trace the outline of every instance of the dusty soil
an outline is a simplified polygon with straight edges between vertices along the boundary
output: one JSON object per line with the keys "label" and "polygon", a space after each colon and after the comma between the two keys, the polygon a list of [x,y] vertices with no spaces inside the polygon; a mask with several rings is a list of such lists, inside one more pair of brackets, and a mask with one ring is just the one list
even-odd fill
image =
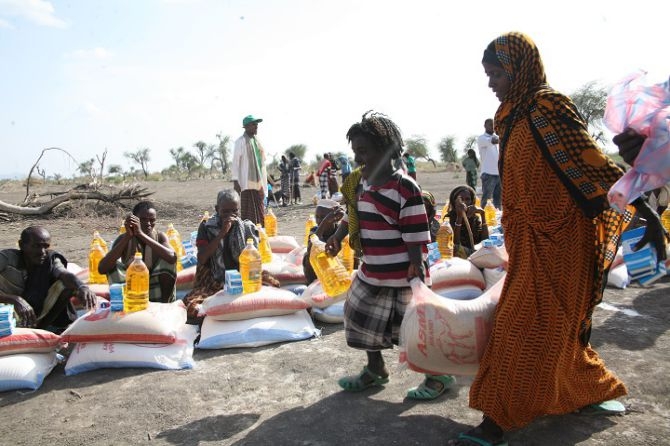
{"label": "dusty soil", "polygon": [[[127,444],[186,445],[438,445],[479,421],[481,414],[468,408],[468,378],[460,378],[459,385],[435,402],[419,403],[404,399],[405,391],[420,382],[422,376],[397,366],[397,351],[384,352],[391,369],[391,381],[385,388],[353,395],[340,392],[336,378],[359,370],[365,360],[362,353],[346,347],[341,324],[315,324],[324,330],[318,339],[249,349],[195,350],[197,369],[182,371],[158,371],[147,369],[106,369],[65,378],[62,365],[57,366],[37,392],[12,391],[0,394],[0,417],[5,421],[0,428],[0,443],[10,445],[122,445]],[[510,445],[670,445],[670,388],[667,369],[670,358],[670,278],[666,278],[647,289],[634,285],[624,290],[608,288],[604,297],[609,306],[596,312],[592,342],[607,363],[628,385],[630,395],[621,400],[630,410],[626,416],[606,417],[571,415],[541,418],[526,428],[509,434]],[[41,223],[51,231],[54,246],[74,262],[86,266],[87,247],[92,233],[97,228],[107,240],[113,239],[127,209],[93,203],[65,206],[48,218],[23,218],[1,223],[0,247],[13,247],[22,227]],[[195,229],[203,210],[212,210],[217,190],[231,185],[221,180],[147,183],[158,206],[160,223],[172,222],[183,235]],[[444,172],[419,173],[419,181],[443,203],[452,187],[464,181],[463,174]],[[301,236],[311,205],[276,208],[280,233]],[[14,204],[22,200],[25,189],[14,183],[0,184],[0,200]],[[304,188],[302,201],[309,202],[316,189]]]}

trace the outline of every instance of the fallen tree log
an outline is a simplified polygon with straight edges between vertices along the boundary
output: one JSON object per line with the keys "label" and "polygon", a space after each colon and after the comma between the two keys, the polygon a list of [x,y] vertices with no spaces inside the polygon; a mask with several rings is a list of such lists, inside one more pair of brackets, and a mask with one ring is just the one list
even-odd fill
{"label": "fallen tree log", "polygon": [[44,215],[50,213],[55,208],[61,204],[77,200],[97,200],[107,202],[117,202],[123,200],[132,200],[145,198],[153,194],[145,188],[137,186],[131,186],[115,192],[109,193],[102,192],[98,190],[83,190],[75,188],[68,191],[47,194],[55,198],[42,203],[37,202],[41,195],[32,194],[30,198],[31,206],[15,205],[0,201],[0,211],[14,214],[25,215]]}

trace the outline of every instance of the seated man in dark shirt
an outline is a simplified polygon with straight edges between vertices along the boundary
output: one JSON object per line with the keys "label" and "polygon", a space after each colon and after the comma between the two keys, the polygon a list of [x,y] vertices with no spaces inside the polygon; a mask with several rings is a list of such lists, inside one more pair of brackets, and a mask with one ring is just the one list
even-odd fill
{"label": "seated man in dark shirt", "polygon": [[45,228],[38,226],[31,226],[22,231],[19,242],[19,249],[5,249],[0,251],[0,303],[12,304],[20,326],[41,328],[54,327],[62,328],[68,325],[76,313],[71,306],[69,313],[73,316],[67,315],[71,297],[76,296],[80,304],[87,308],[95,307],[97,299],[95,294],[71,272],[66,269],[67,261],[63,255],[49,249],[51,240],[50,234]]}

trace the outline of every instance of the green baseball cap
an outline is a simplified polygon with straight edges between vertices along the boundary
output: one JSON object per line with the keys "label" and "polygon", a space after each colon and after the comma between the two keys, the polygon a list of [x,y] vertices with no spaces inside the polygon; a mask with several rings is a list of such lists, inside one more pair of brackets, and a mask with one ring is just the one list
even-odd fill
{"label": "green baseball cap", "polygon": [[263,121],[263,119],[257,118],[256,119],[253,115],[249,115],[243,118],[243,127],[245,127],[249,124],[254,123],[258,123]]}

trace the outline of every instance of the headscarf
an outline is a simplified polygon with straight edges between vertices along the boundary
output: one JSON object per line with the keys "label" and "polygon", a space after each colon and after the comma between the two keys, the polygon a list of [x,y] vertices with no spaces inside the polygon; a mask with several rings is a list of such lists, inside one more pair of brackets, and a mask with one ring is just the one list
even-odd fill
{"label": "headscarf", "polygon": [[511,32],[498,37],[493,41],[495,53],[511,84],[496,113],[494,120],[496,134],[501,135],[499,165],[500,176],[504,174],[505,148],[510,139],[513,124],[527,119],[536,144],[577,205],[585,215],[594,219],[596,235],[596,267],[592,299],[580,332],[580,339],[585,346],[590,336],[591,316],[594,308],[601,301],[608,271],[619,243],[620,235],[632,218],[631,207],[622,215],[609,208],[607,193],[610,186],[624,173],[610,158],[606,156],[588,133],[587,126],[573,102],[567,97],[552,89],[547,83],[542,61],[536,46],[528,36],[517,32]]}

